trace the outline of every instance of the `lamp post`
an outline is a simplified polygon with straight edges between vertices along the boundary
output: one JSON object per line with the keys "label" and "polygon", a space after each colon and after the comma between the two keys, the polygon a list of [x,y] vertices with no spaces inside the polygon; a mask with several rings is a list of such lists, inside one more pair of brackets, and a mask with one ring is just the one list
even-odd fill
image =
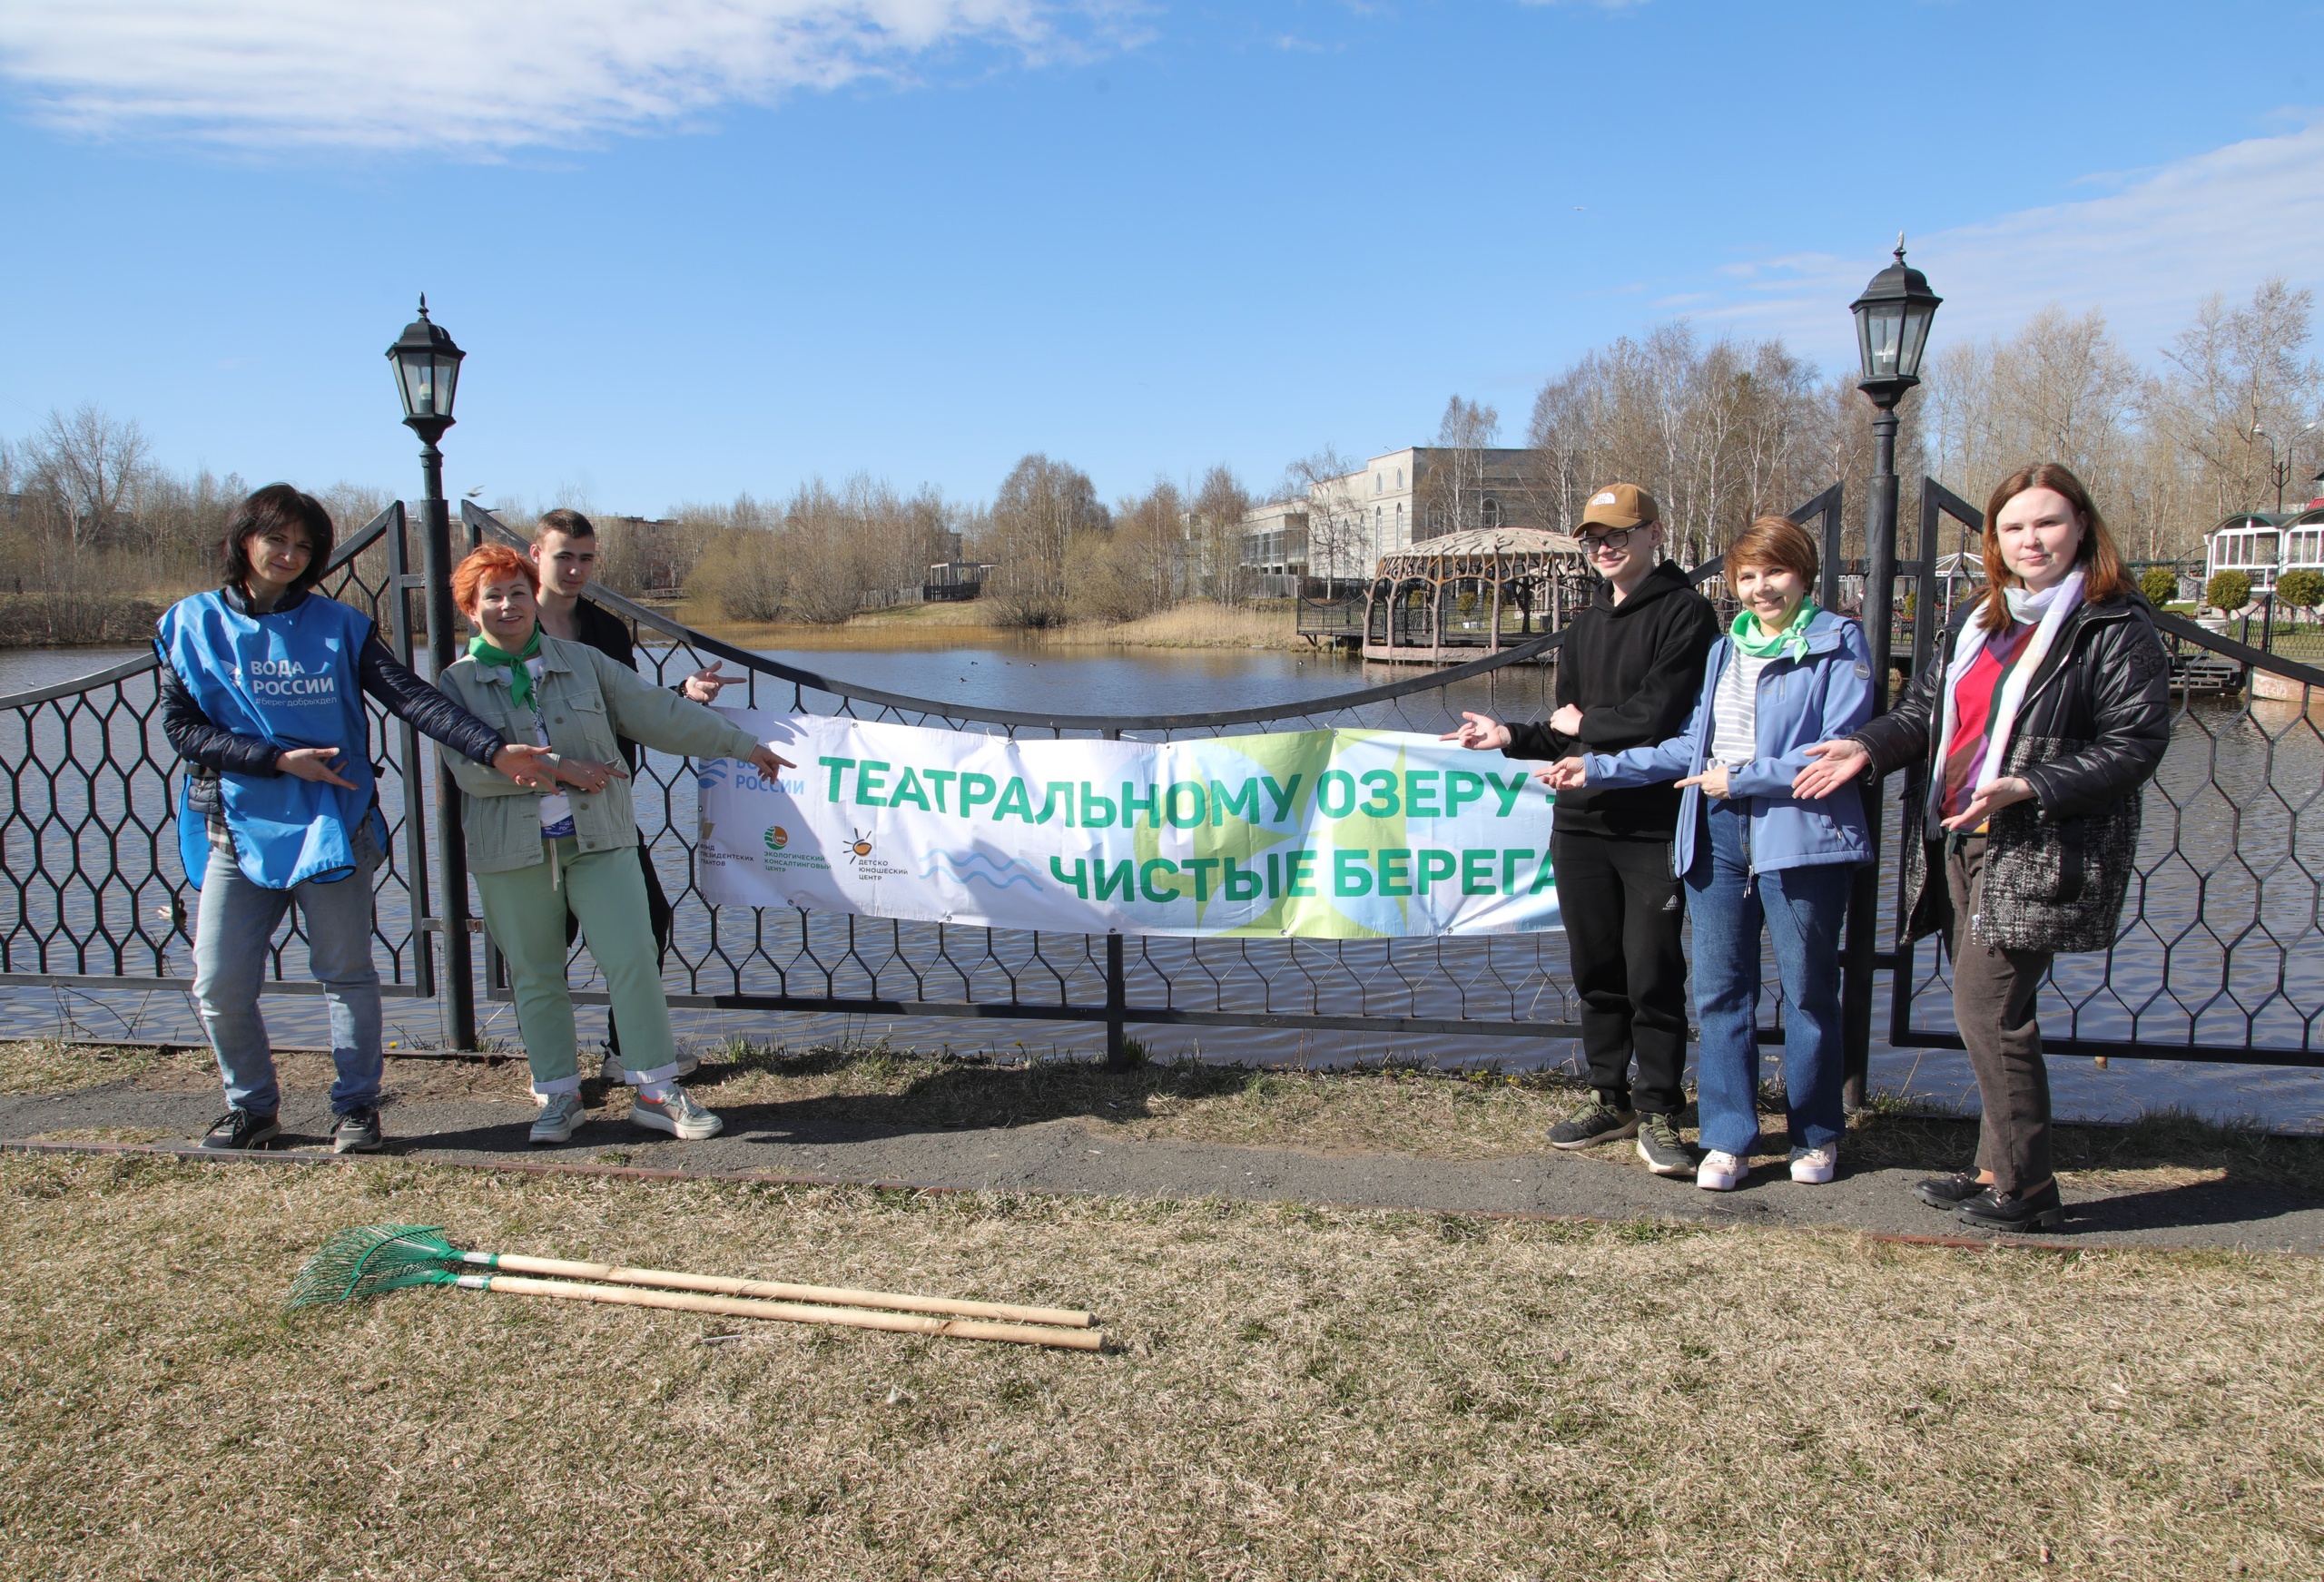
{"label": "lamp post", "polygon": [[[440,677],[455,660],[448,506],[443,490],[440,437],[454,423],[453,410],[463,353],[445,329],[429,320],[423,294],[418,316],[388,350],[405,414],[403,421],[420,438],[424,484],[422,506],[423,566],[432,675]],[[442,898],[438,921],[445,949],[446,1033],[451,1047],[469,1050],[477,1042],[468,921],[468,879],[460,817],[460,792],[438,748],[436,829],[438,877]]]}
{"label": "lamp post", "polygon": [[2275,511],[2280,515],[2284,508],[2284,491],[2296,458],[2296,447],[2299,440],[2316,429],[2324,419],[2308,424],[2296,432],[2279,452],[2276,437],[2266,427],[2255,423],[2250,431],[2252,437],[2267,438],[2270,451],[2270,470],[2276,496]]}
{"label": "lamp post", "polygon": [[[1919,381],[1918,373],[1938,299],[1922,273],[1905,263],[1904,240],[1900,232],[1892,263],[1876,275],[1852,306],[1859,343],[1860,388],[1874,402],[1876,453],[1866,525],[1866,566],[1862,610],[1869,655],[1875,714],[1886,711],[1892,647],[1899,479],[1896,472],[1896,406]],[[1880,781],[1875,779],[1866,801],[1875,863],[1858,869],[1849,907],[1844,974],[1845,1103],[1860,1109],[1866,1101],[1876,938],[1877,858],[1882,808]]]}

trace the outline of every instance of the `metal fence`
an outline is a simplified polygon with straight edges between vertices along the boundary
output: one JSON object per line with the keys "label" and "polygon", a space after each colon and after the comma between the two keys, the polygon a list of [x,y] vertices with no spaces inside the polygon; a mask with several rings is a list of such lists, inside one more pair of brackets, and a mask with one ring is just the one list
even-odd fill
{"label": "metal fence", "polygon": [[[678,1007],[1097,1023],[1118,1056],[1128,1027],[1164,1024],[1459,1037],[1578,1037],[1563,946],[1543,934],[1362,941],[1088,937],[710,906],[697,887],[695,776],[685,762],[647,752],[633,782],[639,823],[677,918],[665,979]],[[2060,959],[2041,1009],[2053,1051],[2317,1066],[2324,1002],[2324,847],[2316,837],[2324,791],[2323,673],[2166,616],[2165,634],[2184,656],[2281,681],[2296,695],[2281,701],[2190,690],[2181,695],[2175,740],[2148,801],[2140,879],[2113,952]],[[191,977],[186,889],[173,853],[177,761],[161,732],[152,657],[0,700],[0,754],[9,797],[0,819],[0,983],[184,989]],[[1006,735],[1157,740],[1339,726],[1436,732],[1469,711],[1531,719],[1551,707],[1555,633],[1455,667],[1307,702],[1133,719],[1016,712],[902,695],[796,668],[725,644],[615,594],[591,592],[636,631],[645,676],[668,685],[712,661],[743,673],[727,703]],[[388,994],[424,997],[438,994],[440,910],[430,903],[428,836],[438,788],[411,731],[374,712],[370,749],[394,841],[379,879],[378,948]],[[400,658],[417,659],[404,510],[396,506],[352,536],[334,556],[322,590],[372,613]],[[1945,1012],[1942,945],[1928,941],[1881,950],[1873,966],[1892,970],[1886,1040],[1896,1046],[1959,1046]],[[1976,512],[1932,480],[1924,485],[1919,543],[1898,580],[1933,590],[1943,539],[1976,531]],[[1939,623],[1903,597],[1890,602],[1896,649],[1915,670],[1934,662]],[[1827,598],[1838,598],[1840,499],[1837,485],[1795,514],[1823,527]],[[312,993],[295,926],[278,943],[266,992]],[[1868,917],[1896,915],[1896,862],[1888,861]],[[1909,786],[1890,785],[1883,820],[1901,838]],[[470,534],[517,536],[485,511],[464,506]],[[576,962],[577,1000],[601,1004],[586,957]],[[486,993],[505,999],[498,962],[487,941]],[[1852,993],[1873,997],[1872,968],[1853,968]]]}

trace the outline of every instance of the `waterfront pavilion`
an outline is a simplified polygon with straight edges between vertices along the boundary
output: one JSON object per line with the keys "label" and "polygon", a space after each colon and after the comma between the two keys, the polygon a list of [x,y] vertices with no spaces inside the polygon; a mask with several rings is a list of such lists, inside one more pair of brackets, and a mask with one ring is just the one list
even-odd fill
{"label": "waterfront pavilion", "polygon": [[1366,596],[1362,650],[1365,660],[1435,664],[1456,663],[1556,630],[1587,598],[1593,577],[1579,541],[1568,535],[1539,529],[1482,527],[1425,538],[1383,555]]}

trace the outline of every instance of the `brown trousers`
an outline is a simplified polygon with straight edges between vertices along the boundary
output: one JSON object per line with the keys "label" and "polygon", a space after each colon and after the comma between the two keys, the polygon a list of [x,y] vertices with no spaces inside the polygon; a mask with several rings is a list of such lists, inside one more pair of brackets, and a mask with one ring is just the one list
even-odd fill
{"label": "brown trousers", "polygon": [[1983,1113],[1976,1165],[1992,1173],[1996,1189],[2010,1194],[2038,1186],[2053,1176],[2051,1097],[2035,1009],[2036,993],[2053,961],[2052,952],[2002,949],[1975,938],[1974,920],[1978,909],[1986,839],[1981,835],[1947,842],[1946,879],[1955,919],[1952,946],[1954,1012],[1977,1080]]}

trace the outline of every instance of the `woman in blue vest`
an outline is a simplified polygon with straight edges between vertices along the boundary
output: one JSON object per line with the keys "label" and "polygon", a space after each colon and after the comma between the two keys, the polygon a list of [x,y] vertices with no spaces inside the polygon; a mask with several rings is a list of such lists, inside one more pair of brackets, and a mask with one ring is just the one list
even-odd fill
{"label": "woman in blue vest", "polygon": [[279,1135],[280,1086],[257,997],[271,938],[290,905],[298,905],[313,973],[326,992],[337,1076],[331,1093],[336,1152],[375,1151],[382,1140],[377,1110],[382,1066],[380,993],[371,953],[373,871],[383,855],[386,829],[376,804],[363,693],[449,749],[527,785],[542,781],[537,747],[513,745],[396,661],[366,614],[313,592],[334,545],[331,518],[317,500],[282,483],[252,493],[231,515],[222,545],[224,586],[176,603],[161,619],[157,639],[164,732],[189,768],[178,817],[180,857],[200,896],[194,943],[194,995],[223,1079],[229,1109],[202,1140],[212,1149],[261,1148]]}
{"label": "woman in blue vest", "polygon": [[1771,938],[1785,1000],[1784,1076],[1787,1093],[1790,1179],[1813,1185],[1833,1181],[1844,1127],[1840,937],[1855,868],[1871,860],[1868,827],[1857,786],[1845,783],[1818,798],[1795,795],[1792,779],[1811,762],[1813,747],[1860,729],[1872,712],[1872,667],[1860,624],[1820,609],[1808,594],[1818,574],[1817,544],[1798,524],[1772,516],[1757,519],[1726,554],[1724,575],[1743,605],[1729,633],[1711,647],[1693,716],[1679,736],[1619,753],[1574,756],[1541,773],[1556,789],[1673,781],[1684,790],[1673,857],[1693,922],[1695,993],[1701,1037],[1698,1062],[1701,1188],[1728,1192],[1743,1183],[1759,1141],[1756,1009],[1761,986],[1761,933]]}

